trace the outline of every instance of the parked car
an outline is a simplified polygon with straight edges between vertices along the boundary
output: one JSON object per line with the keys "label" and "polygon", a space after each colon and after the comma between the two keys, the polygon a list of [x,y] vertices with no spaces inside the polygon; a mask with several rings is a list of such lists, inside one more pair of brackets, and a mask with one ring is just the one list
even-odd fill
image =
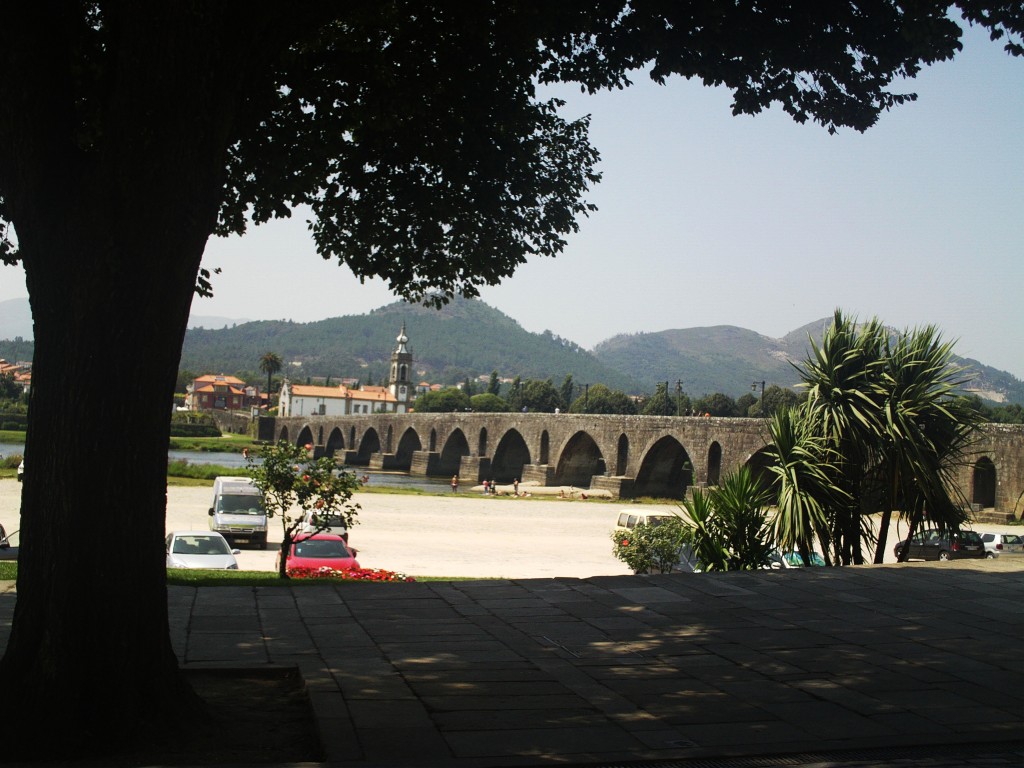
{"label": "parked car", "polygon": [[314,514],[311,510],[303,519],[300,528],[300,532],[306,534],[312,534],[317,532],[330,533],[340,535],[347,543],[349,539],[349,534],[342,515],[319,515],[314,524]]}
{"label": "parked car", "polygon": [[[286,569],[299,568],[308,568],[316,570],[326,567],[335,570],[343,570],[356,569],[360,567],[356,559],[357,551],[348,547],[342,536],[332,533],[319,533],[314,535],[300,534],[290,545],[286,560]],[[277,559],[277,567],[280,568],[280,552]]]}
{"label": "parked car", "polygon": [[238,570],[238,565],[235,556],[241,552],[237,549],[231,549],[227,541],[220,533],[207,531],[178,531],[168,534],[165,540],[166,548],[166,564],[168,568],[189,568],[219,570]]}
{"label": "parked car", "polygon": [[268,521],[260,493],[251,479],[231,476],[217,476],[214,481],[213,500],[208,512],[210,529],[221,534],[233,545],[242,539],[261,549],[267,549]]}
{"label": "parked car", "polygon": [[[629,508],[618,513],[615,531],[626,535],[640,525],[656,527],[669,520],[677,519],[681,516],[668,512],[656,512],[642,508]],[[702,568],[691,546],[683,543],[677,551],[676,563],[671,567],[670,572],[681,572],[690,573],[697,572]],[[648,573],[648,571],[636,571],[636,573]]]}
{"label": "parked car", "polygon": [[679,517],[669,512],[656,512],[645,509],[629,508],[620,512],[617,519],[617,529],[631,530],[637,525],[643,524],[654,525],[658,525],[667,520]]}
{"label": "parked car", "polygon": [[942,560],[985,557],[985,548],[980,534],[970,530],[940,532],[936,528],[917,532],[911,539],[898,542],[894,548],[894,553],[898,560],[909,543],[909,559]]}
{"label": "parked car", "polygon": [[987,558],[994,558],[1002,554],[1021,554],[1024,550],[1024,540],[1019,536],[1015,534],[997,533],[986,533],[981,536]]}
{"label": "parked car", "polygon": [[[776,569],[801,568],[806,566],[804,559],[798,551],[792,550],[785,552],[775,549],[769,555],[769,568]],[[820,567],[826,566],[826,563],[820,554],[812,551],[810,554],[811,566]]]}

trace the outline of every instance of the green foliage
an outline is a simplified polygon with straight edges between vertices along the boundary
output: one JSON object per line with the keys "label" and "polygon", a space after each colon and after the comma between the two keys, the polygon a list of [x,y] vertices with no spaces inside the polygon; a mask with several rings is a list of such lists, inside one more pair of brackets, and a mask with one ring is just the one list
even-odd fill
{"label": "green foliage", "polygon": [[283,533],[279,565],[279,576],[286,578],[286,557],[296,533],[307,513],[312,513],[315,526],[333,516],[341,516],[347,529],[353,526],[360,505],[351,501],[351,496],[359,486],[359,481],[353,473],[338,469],[332,457],[325,456],[315,459],[311,459],[312,445],[298,446],[282,441],[265,447],[260,452],[260,463],[250,456],[247,462],[247,472],[260,492],[268,517],[279,517]]}
{"label": "green foliage", "polygon": [[185,459],[177,459],[168,462],[167,473],[169,477],[198,479],[212,481],[219,476],[243,476],[247,474],[245,468],[229,467],[213,464],[193,464]]}
{"label": "green foliage", "polygon": [[223,329],[190,328],[186,333],[181,365],[194,370],[233,370],[247,367],[260,358],[268,345],[273,345],[283,360],[301,362],[302,376],[357,376],[365,382],[386,380],[397,329],[405,322],[415,353],[415,368],[423,373],[421,378],[434,383],[454,384],[485,372],[505,371],[527,378],[560,380],[571,373],[577,380],[598,381],[633,392],[638,388],[630,374],[604,365],[580,346],[551,335],[527,332],[513,319],[478,300],[456,299],[440,310],[395,302],[366,314],[332,318],[310,323],[267,321],[246,323]]}
{"label": "green foliage", "polygon": [[0,457],[0,468],[7,469],[17,469],[17,468],[23,459],[23,455],[18,453],[13,453],[2,457]]}
{"label": "green foliage", "polygon": [[531,412],[554,413],[555,409],[562,407],[561,395],[554,387],[550,379],[544,381],[531,379],[521,386],[516,403],[519,410],[526,408]]}
{"label": "green foliage", "polygon": [[686,537],[702,570],[707,571],[732,570],[754,570],[768,564],[768,555],[772,548],[770,531],[767,521],[770,497],[767,488],[761,486],[748,467],[744,467],[723,477],[719,487],[706,489],[695,488],[690,498],[684,502],[684,526]]}
{"label": "green foliage", "polygon": [[439,390],[420,394],[414,402],[415,412],[446,412],[467,411],[471,408],[470,398],[462,390],[455,388],[447,388]]}
{"label": "green foliage", "polygon": [[965,499],[953,497],[953,474],[968,452],[981,415],[959,392],[967,380],[964,369],[953,362],[952,343],[944,342],[933,325],[892,335],[875,317],[862,325],[837,310],[819,345],[812,342],[812,354],[798,368],[808,393],[806,404],[770,425],[776,443],[769,451],[780,512],[777,533],[780,539],[807,548],[816,535],[831,558],[844,564],[863,562],[862,545],[870,533],[865,516],[880,510],[884,512],[875,549],[875,562],[882,562],[890,516],[895,512],[907,519],[911,532],[922,522],[926,508],[930,522],[941,528],[957,528],[966,520]]}
{"label": "green foliage", "polygon": [[719,392],[709,395],[707,395],[695,401],[693,406],[695,411],[699,415],[709,414],[716,417],[731,417],[739,415],[746,415],[738,413],[735,400],[727,395]]}
{"label": "green foliage", "polygon": [[636,573],[669,573],[680,560],[680,550],[688,540],[688,534],[681,520],[676,518],[662,521],[656,524],[646,523],[636,525],[632,530],[617,530],[612,533],[613,552],[617,559],[623,562]]}
{"label": "green foliage", "polygon": [[646,399],[640,412],[644,415],[661,416],[668,416],[677,415],[677,406],[676,397],[668,394],[666,383],[663,382],[658,384],[654,395]]}
{"label": "green foliage", "polygon": [[15,379],[13,374],[7,373],[0,376],[0,401],[17,401],[21,399],[24,392],[23,388]]}
{"label": "green foliage", "polygon": [[170,428],[170,436],[175,437],[220,437],[222,433],[212,416],[208,413],[196,412],[176,412],[172,413]]}
{"label": "green foliage", "polygon": [[488,394],[496,396],[500,396],[500,390],[501,386],[499,377],[497,371],[493,370],[490,376],[486,392]]}
{"label": "green foliage", "polygon": [[603,384],[595,384],[586,388],[585,392],[573,402],[569,412],[576,413],[609,414],[622,414],[633,415],[637,413],[636,403],[623,392],[618,390],[611,390]]}
{"label": "green foliage", "polygon": [[507,412],[510,410],[508,404],[501,398],[488,392],[475,395],[470,398],[470,407],[475,412]]}

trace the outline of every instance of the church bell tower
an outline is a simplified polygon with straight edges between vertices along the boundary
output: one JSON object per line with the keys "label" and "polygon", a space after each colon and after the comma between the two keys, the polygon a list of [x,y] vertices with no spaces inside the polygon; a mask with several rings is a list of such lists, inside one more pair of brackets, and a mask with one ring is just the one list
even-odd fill
{"label": "church bell tower", "polygon": [[391,356],[391,363],[389,381],[389,390],[396,400],[396,413],[407,413],[412,401],[413,388],[410,378],[412,374],[412,356],[407,347],[408,338],[406,334],[406,329],[404,321],[400,333],[396,339],[397,345]]}

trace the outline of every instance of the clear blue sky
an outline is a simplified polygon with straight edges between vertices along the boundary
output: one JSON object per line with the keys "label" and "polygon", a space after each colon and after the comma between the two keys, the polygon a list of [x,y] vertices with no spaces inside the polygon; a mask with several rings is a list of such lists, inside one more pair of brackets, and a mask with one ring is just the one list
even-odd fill
{"label": "clear blue sky", "polygon": [[[958,342],[957,353],[1024,377],[1024,60],[1011,58],[981,32],[969,30],[961,56],[928,69],[904,89],[918,92],[920,101],[897,108],[864,135],[849,130],[832,137],[821,127],[795,124],[778,109],[757,117],[731,117],[728,92],[677,79],[661,88],[639,74],[633,88],[589,97],[565,89],[566,116],[593,114],[592,141],[602,154],[603,181],[589,195],[600,210],[585,221],[560,258],[532,260],[501,286],[483,289],[482,299],[537,333],[546,329],[589,348],[615,334],[728,324],[776,337],[841,308],[862,318],[874,315],[897,328],[933,323]],[[347,270],[317,257],[301,216],[257,228],[243,238],[212,239],[203,264],[224,269],[214,280],[215,298],[193,300],[193,315],[305,321],[365,312],[395,300],[380,283],[359,284]],[[27,295],[21,268],[0,267],[0,300]]]}

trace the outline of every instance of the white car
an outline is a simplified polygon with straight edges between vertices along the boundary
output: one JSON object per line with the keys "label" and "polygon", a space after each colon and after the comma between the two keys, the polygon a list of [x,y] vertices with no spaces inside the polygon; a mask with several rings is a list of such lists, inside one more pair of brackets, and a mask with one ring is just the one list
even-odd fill
{"label": "white car", "polygon": [[181,568],[223,570],[238,570],[238,565],[235,556],[241,552],[237,549],[231,549],[225,538],[217,532],[205,531],[178,531],[168,534],[165,541],[166,547],[166,564],[168,568]]}
{"label": "white car", "polygon": [[347,528],[343,517],[339,515],[325,515],[317,516],[314,522],[314,512],[309,512],[304,516],[298,532],[311,535],[315,533],[332,533],[341,536],[347,544],[349,536]]}

